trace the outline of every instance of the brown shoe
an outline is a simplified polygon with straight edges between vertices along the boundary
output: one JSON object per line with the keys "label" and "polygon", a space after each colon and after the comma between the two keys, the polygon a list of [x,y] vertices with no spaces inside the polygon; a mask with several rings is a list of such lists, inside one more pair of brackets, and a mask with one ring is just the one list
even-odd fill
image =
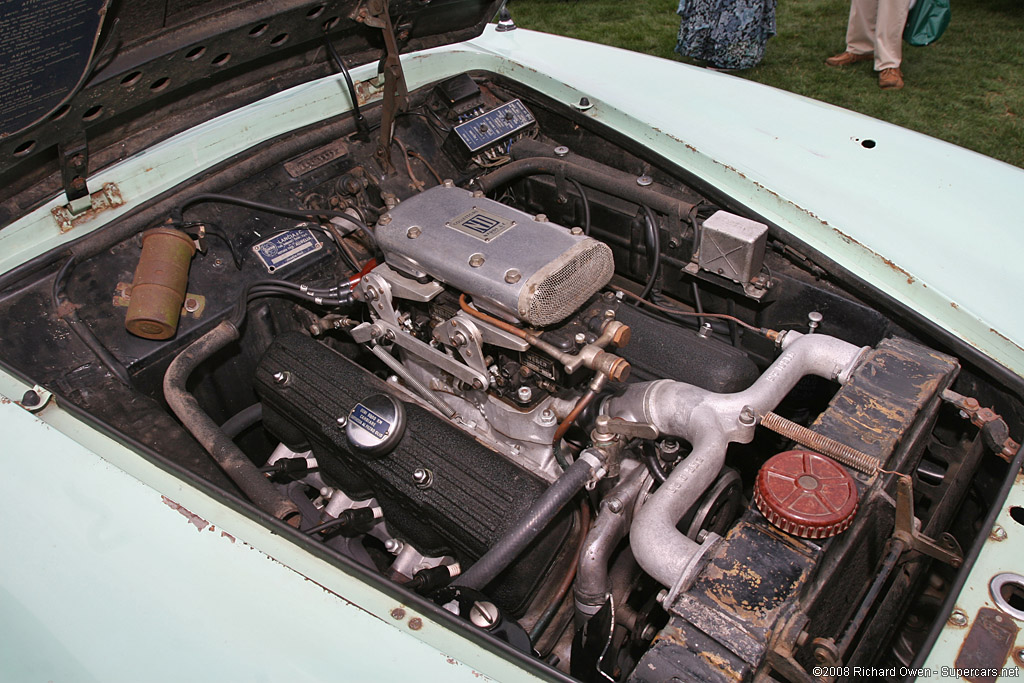
{"label": "brown shoe", "polygon": [[856,54],[846,51],[826,59],[825,63],[830,66],[837,67],[842,67],[852,65],[852,64],[873,59],[873,53]]}
{"label": "brown shoe", "polygon": [[879,74],[879,86],[883,89],[901,89],[905,86],[902,74],[899,68],[888,68],[882,70]]}

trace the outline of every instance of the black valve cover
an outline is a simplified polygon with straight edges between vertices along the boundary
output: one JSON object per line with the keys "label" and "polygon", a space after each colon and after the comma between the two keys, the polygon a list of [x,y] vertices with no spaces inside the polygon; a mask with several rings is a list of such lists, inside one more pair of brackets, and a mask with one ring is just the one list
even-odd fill
{"label": "black valve cover", "polygon": [[[364,423],[373,397],[388,394],[401,401],[390,386],[342,354],[297,332],[280,335],[263,355],[256,372],[256,390],[264,406],[264,426],[294,450],[313,449],[323,476],[355,499],[377,497],[389,529],[427,556],[452,555],[467,567],[508,531],[547,487],[547,482],[487,447],[451,423],[415,403],[404,403],[404,430],[400,437],[389,441],[389,452],[357,450],[350,443],[348,417],[355,414]],[[498,605],[512,614],[521,614],[572,530],[572,514],[565,510],[521,558],[493,582],[488,591]],[[429,472],[429,486],[413,478],[416,469]],[[383,435],[390,427],[386,421],[375,426]]]}

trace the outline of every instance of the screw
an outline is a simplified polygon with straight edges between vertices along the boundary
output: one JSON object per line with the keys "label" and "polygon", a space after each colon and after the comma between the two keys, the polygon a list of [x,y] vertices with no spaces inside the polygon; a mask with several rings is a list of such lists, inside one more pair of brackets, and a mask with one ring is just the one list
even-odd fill
{"label": "screw", "polygon": [[505,282],[509,284],[514,284],[520,281],[521,277],[521,272],[513,268],[506,271],[504,278]]}
{"label": "screw", "polygon": [[604,317],[609,320],[614,319],[615,317],[615,311],[611,309],[608,309],[604,311]]}
{"label": "screw", "polygon": [[419,237],[422,233],[421,228],[417,226],[411,226],[407,231],[407,237],[410,239],[415,239]]}
{"label": "screw", "polygon": [[948,619],[948,623],[954,626],[961,627],[968,625],[968,618],[966,613],[958,607],[951,614]]}
{"label": "screw", "polygon": [[480,628],[488,630],[492,629],[498,624],[500,617],[497,607],[492,603],[485,601],[476,601],[472,606],[470,610],[470,619],[473,624]]}
{"label": "screw", "polygon": [[823,319],[823,315],[817,311],[812,311],[808,313],[808,333],[813,334],[818,328]]}
{"label": "screw", "polygon": [[1005,529],[1000,525],[996,525],[992,530],[990,534],[990,539],[997,541],[1003,541],[1007,539],[1007,533]]}
{"label": "screw", "polygon": [[586,334],[582,332],[575,334],[574,340],[577,345],[582,345],[586,343]]}
{"label": "screw", "polygon": [[341,416],[336,419],[337,428],[342,429],[347,426],[348,420],[347,416]]}
{"label": "screw", "polygon": [[517,397],[518,401],[525,403],[529,402],[532,397],[532,391],[530,387],[526,386],[521,386],[517,391]]}
{"label": "screw", "polygon": [[430,487],[432,483],[432,474],[430,470],[423,468],[416,468],[413,473],[413,481],[416,483],[417,487],[425,489]]}
{"label": "screw", "polygon": [[678,441],[671,439],[666,439],[661,442],[660,450],[663,455],[668,455],[677,453],[680,447]]}
{"label": "screw", "polygon": [[623,504],[621,500],[617,498],[612,498],[607,501],[606,506],[608,510],[614,514],[619,514],[623,508]]}
{"label": "screw", "polygon": [[274,373],[273,378],[276,384],[285,385],[289,382],[290,376],[288,372],[284,371],[281,371]]}
{"label": "screw", "polygon": [[404,543],[396,538],[390,538],[385,541],[384,546],[388,552],[396,555],[400,553],[404,547]]}
{"label": "screw", "polygon": [[704,322],[700,327],[697,334],[701,338],[706,339],[710,337],[713,330],[712,325],[708,322]]}
{"label": "screw", "polygon": [[648,175],[644,174],[636,178],[636,183],[640,186],[645,187],[649,186],[653,183],[653,179]]}
{"label": "screw", "polygon": [[741,410],[739,416],[739,422],[744,425],[749,426],[754,424],[756,420],[756,416],[753,409],[749,406],[744,406]]}
{"label": "screw", "polygon": [[479,253],[475,253],[470,257],[468,262],[470,266],[474,268],[478,268],[485,264],[485,256]]}
{"label": "screw", "polygon": [[184,309],[188,312],[195,312],[199,307],[199,302],[194,297],[190,297],[185,300],[184,305]]}
{"label": "screw", "polygon": [[556,146],[553,151],[557,157],[564,157],[568,155],[570,150],[567,146]]}

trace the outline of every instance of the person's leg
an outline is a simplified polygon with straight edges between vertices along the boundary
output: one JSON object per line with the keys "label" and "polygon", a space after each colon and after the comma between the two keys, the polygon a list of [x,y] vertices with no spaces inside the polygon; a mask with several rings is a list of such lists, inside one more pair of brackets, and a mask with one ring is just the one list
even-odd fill
{"label": "person's leg", "polygon": [[875,54],[874,67],[876,71],[893,68],[899,68],[902,60],[902,36],[908,15],[910,0],[879,0],[877,11],[877,20],[874,27],[874,48]]}
{"label": "person's leg", "polygon": [[[879,12],[879,3],[885,4],[890,0],[851,0],[851,6],[846,39],[847,45],[846,51],[855,55],[862,55],[871,54],[875,49],[876,22]],[[898,0],[902,2],[910,0]]]}

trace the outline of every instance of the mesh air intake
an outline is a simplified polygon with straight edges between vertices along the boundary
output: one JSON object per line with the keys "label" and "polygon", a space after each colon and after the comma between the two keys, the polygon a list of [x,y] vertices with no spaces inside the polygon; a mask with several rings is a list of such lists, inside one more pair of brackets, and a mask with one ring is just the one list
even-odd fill
{"label": "mesh air intake", "polygon": [[585,239],[564,253],[532,276],[520,294],[519,307],[520,317],[529,324],[540,327],[559,322],[581,307],[587,300],[608,283],[614,273],[614,262],[612,252],[607,245],[592,239]]}

